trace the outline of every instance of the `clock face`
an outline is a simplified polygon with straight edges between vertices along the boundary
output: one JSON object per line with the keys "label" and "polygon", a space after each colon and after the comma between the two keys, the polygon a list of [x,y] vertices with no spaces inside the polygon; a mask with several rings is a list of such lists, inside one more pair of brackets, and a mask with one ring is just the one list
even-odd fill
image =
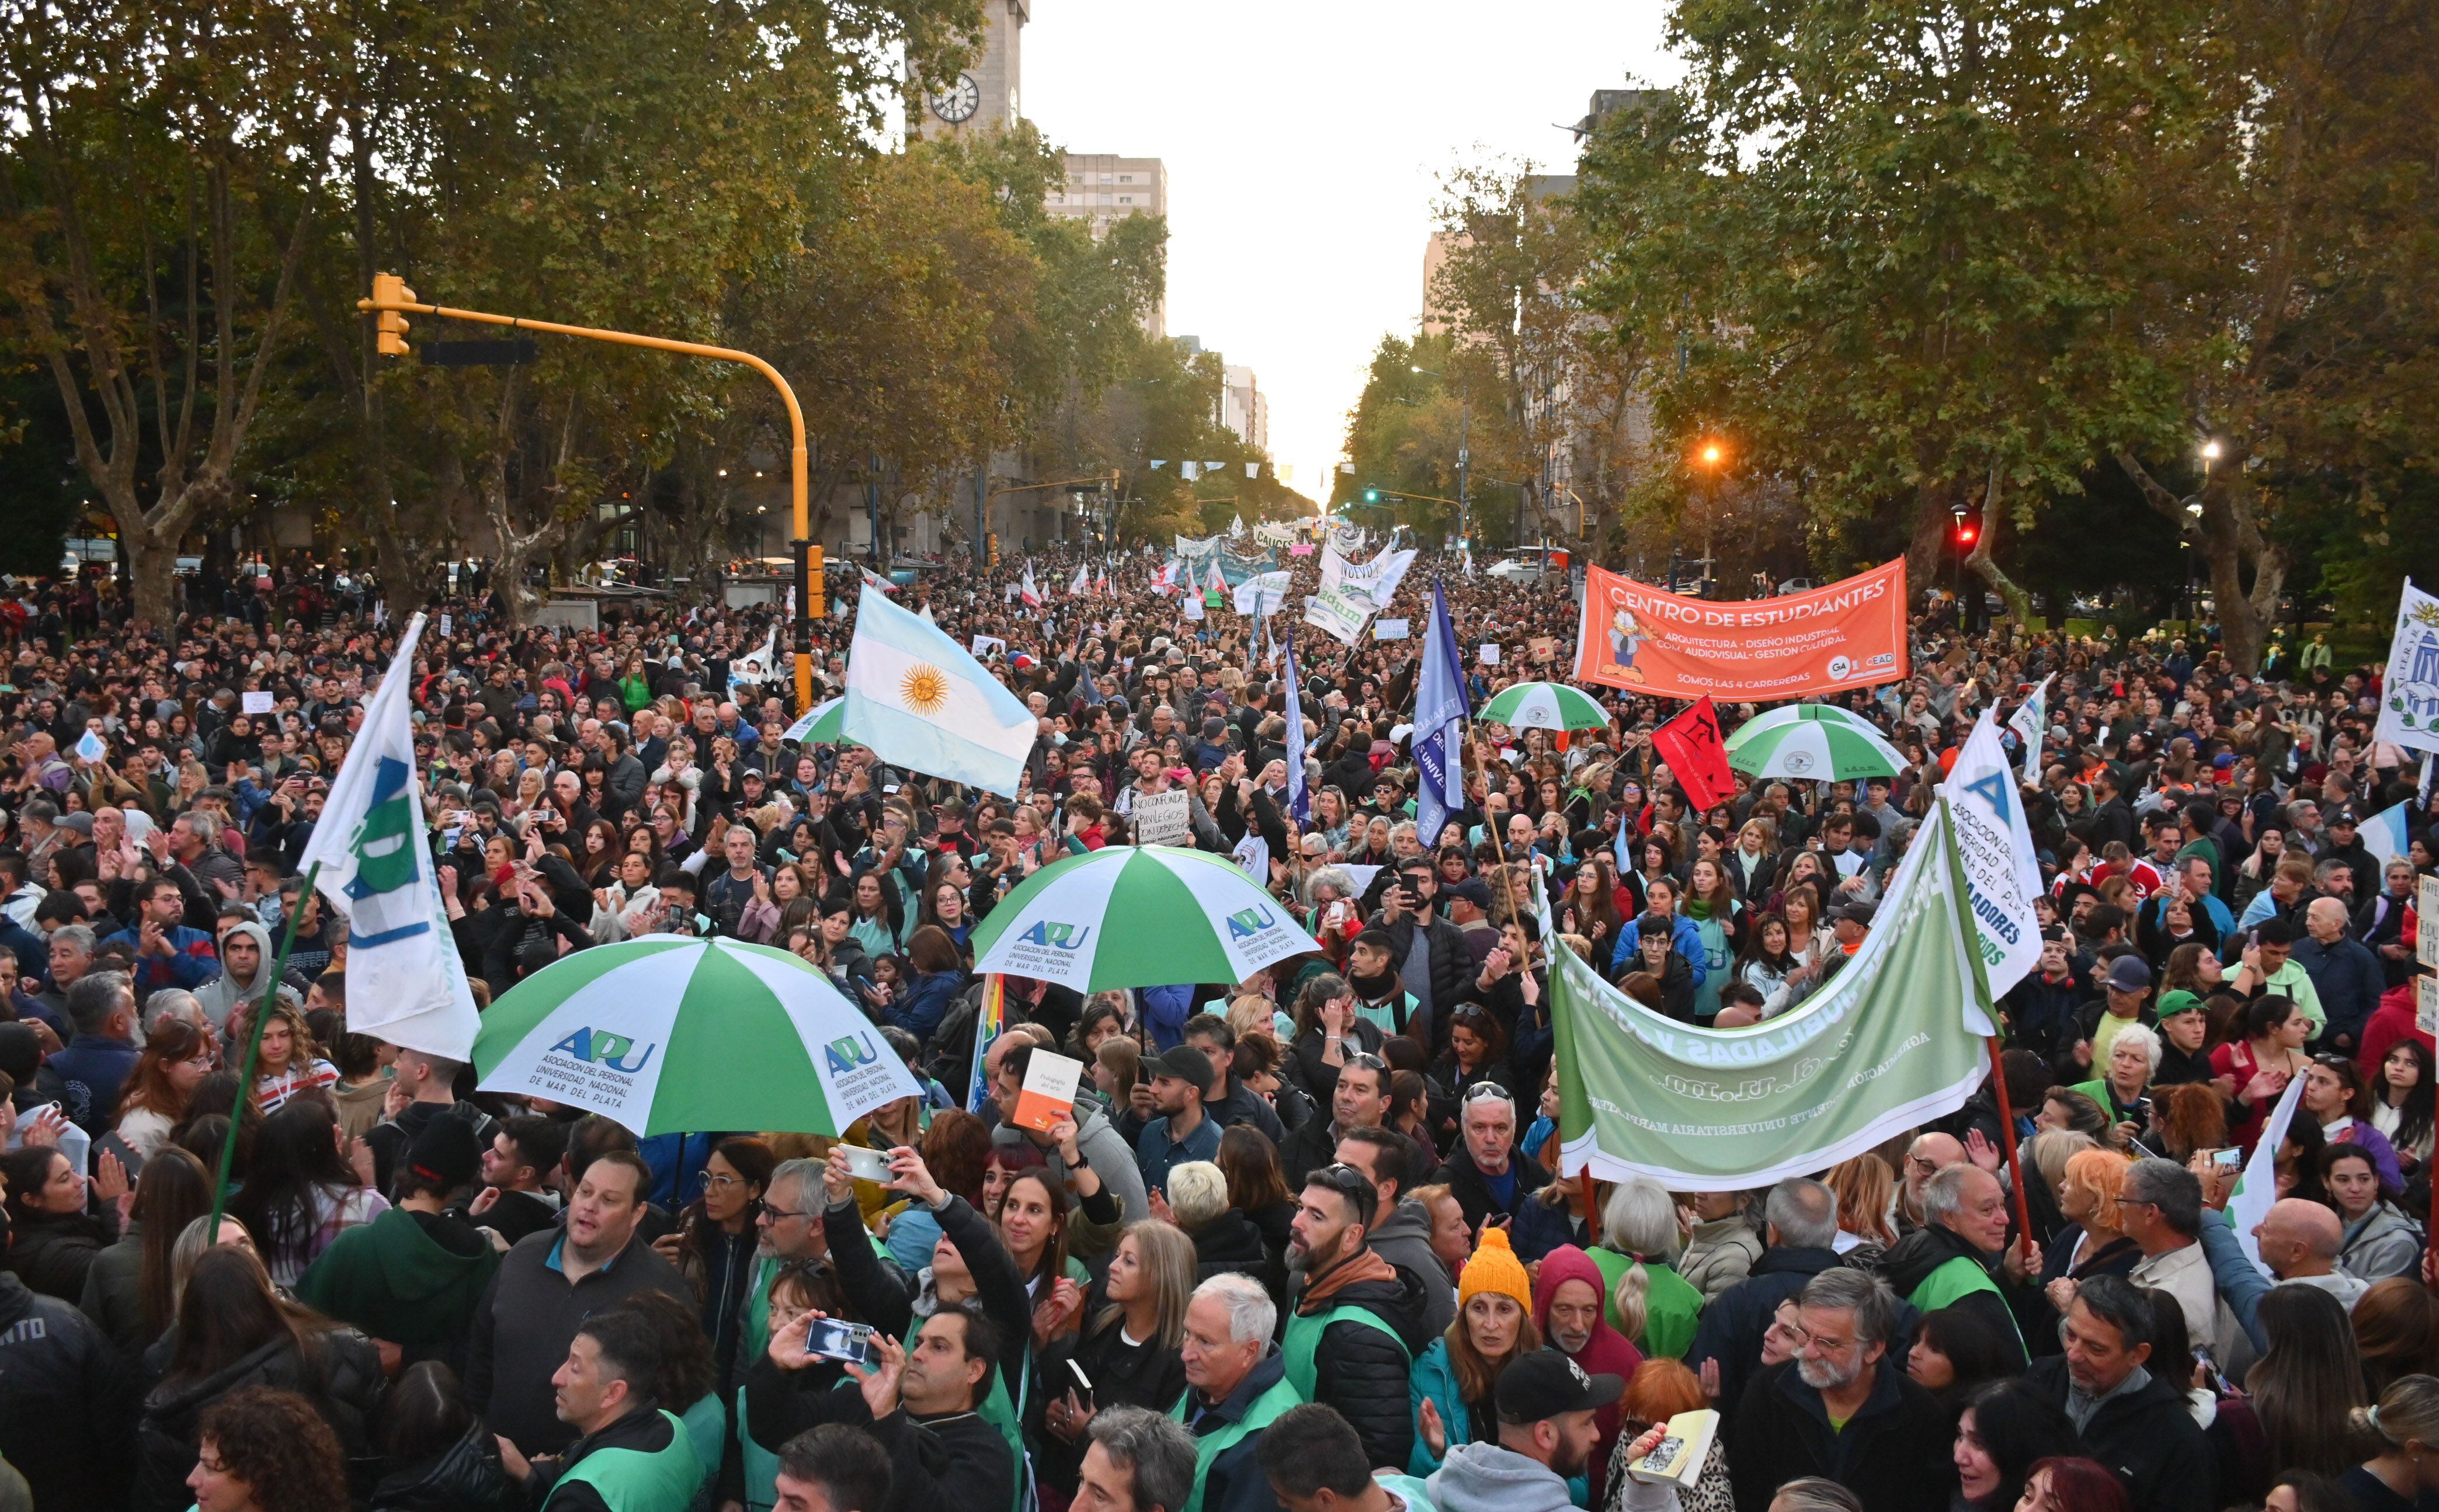
{"label": "clock face", "polygon": [[931,95],[930,102],[933,112],[942,119],[952,124],[962,123],[973,116],[980,105],[980,91],[976,80],[969,74],[961,73],[952,85]]}

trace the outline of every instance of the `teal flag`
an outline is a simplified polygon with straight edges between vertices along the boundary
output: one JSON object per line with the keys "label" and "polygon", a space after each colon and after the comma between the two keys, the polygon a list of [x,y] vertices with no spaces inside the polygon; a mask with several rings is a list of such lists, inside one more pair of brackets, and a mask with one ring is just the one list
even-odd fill
{"label": "teal flag", "polygon": [[1745,1029],[1703,1030],[1644,1006],[1606,983],[1570,951],[1558,951],[1552,984],[1564,1172],[1612,1181],[1645,1175],[1679,1190],[1712,1191],[1762,1186],[1790,1176],[1812,1175],[1962,1105],[1985,1079],[1988,996],[1971,920],[1958,904],[1968,896],[1945,800],[1917,829],[1863,945],[1833,977],[1789,1014]]}

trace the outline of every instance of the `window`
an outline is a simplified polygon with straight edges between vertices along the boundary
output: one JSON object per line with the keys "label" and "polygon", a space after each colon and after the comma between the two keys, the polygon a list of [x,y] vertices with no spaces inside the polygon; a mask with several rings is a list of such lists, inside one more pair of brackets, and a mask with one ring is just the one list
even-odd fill
{"label": "window", "polygon": [[1130,174],[1120,174],[1117,182],[1126,183],[1133,183],[1133,176]]}

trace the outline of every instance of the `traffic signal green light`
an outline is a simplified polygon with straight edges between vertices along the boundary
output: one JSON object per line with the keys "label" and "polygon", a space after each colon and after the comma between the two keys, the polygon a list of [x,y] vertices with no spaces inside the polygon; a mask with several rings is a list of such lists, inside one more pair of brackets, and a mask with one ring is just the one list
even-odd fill
{"label": "traffic signal green light", "polygon": [[1377,504],[1380,497],[1380,490],[1376,489],[1365,489],[1364,493],[1364,502],[1368,504]]}

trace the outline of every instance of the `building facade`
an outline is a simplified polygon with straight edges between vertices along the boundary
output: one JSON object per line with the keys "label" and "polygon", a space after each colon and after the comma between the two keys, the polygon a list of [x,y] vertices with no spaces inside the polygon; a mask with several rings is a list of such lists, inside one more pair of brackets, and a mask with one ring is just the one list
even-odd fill
{"label": "building facade", "polygon": [[984,0],[984,30],[980,54],[953,79],[925,82],[909,107],[909,135],[927,138],[1012,129],[1022,117],[1021,93],[1023,28],[1029,20],[1031,0]]}
{"label": "building facade", "polygon": [[[1056,217],[1087,222],[1096,240],[1115,221],[1134,215],[1166,216],[1168,211],[1166,172],[1163,159],[1102,153],[1067,153],[1063,181],[1046,195],[1045,209]],[[1166,337],[1165,294],[1145,314],[1145,332],[1155,340]]]}

